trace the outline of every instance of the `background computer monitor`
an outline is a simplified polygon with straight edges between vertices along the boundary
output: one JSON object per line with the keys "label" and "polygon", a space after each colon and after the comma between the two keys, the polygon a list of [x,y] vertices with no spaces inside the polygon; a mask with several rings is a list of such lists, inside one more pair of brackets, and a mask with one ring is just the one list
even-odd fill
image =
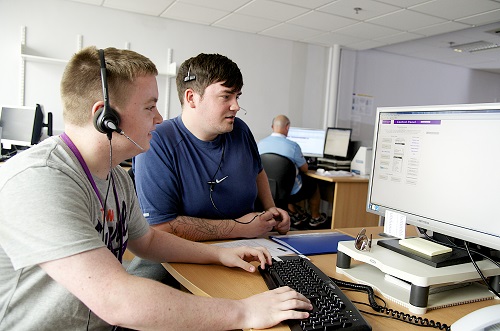
{"label": "background computer monitor", "polygon": [[43,120],[44,116],[40,105],[37,104],[35,107],[26,107],[22,106],[14,107],[2,107],[0,114],[0,125],[2,128],[2,135],[1,142],[3,148],[11,148],[12,145],[17,146],[24,146],[28,147],[38,143],[40,141],[42,133],[42,129],[44,125]]}
{"label": "background computer monitor", "polygon": [[325,158],[331,158],[338,159],[347,158],[348,154],[351,135],[352,130],[349,128],[339,128],[329,127],[326,131],[326,136],[323,153]]}
{"label": "background computer monitor", "polygon": [[288,133],[287,139],[289,139],[297,143],[301,148],[303,155],[307,157],[323,157],[323,149],[325,141],[325,130],[320,129],[316,129],[295,127],[290,127]]}
{"label": "background computer monitor", "polygon": [[370,177],[367,204],[367,211],[383,216],[389,211],[405,216],[407,223],[457,239],[463,240],[488,248],[493,252],[500,250],[500,235],[498,199],[500,192],[500,103],[490,104],[454,105],[377,108],[373,146],[372,176]]}

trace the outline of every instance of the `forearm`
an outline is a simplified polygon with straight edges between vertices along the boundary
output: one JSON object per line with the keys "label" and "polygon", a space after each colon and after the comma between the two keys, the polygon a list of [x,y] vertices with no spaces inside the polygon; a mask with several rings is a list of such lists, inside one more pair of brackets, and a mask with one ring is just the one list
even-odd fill
{"label": "forearm", "polygon": [[201,324],[203,329],[210,330],[235,329],[240,328],[245,318],[243,309],[238,301],[203,298],[182,292],[160,283],[147,279],[129,275],[111,253],[104,247],[52,261],[40,265],[54,280],[66,288],[87,306],[91,311],[111,325],[117,325],[140,330],[199,330]]}
{"label": "forearm", "polygon": [[[127,289],[120,292],[129,298],[122,298],[116,302],[127,302],[116,319],[117,324],[124,327],[140,330],[199,330],[201,324],[204,330],[229,330],[242,328],[244,319],[244,311],[241,303],[233,300],[200,297],[180,291],[152,281],[134,277]],[[129,314],[132,310],[135,314]]]}
{"label": "forearm", "polygon": [[180,262],[204,264],[220,264],[218,247],[202,243],[191,241],[163,231],[150,227],[150,231],[144,236],[137,240],[129,241],[128,248],[136,255],[142,258],[157,262]]}
{"label": "forearm", "polygon": [[155,229],[170,233],[183,238],[194,241],[204,241],[224,239],[243,237],[242,227],[232,220],[223,220],[205,219],[187,216],[178,216],[176,219],[162,224],[153,226]]}

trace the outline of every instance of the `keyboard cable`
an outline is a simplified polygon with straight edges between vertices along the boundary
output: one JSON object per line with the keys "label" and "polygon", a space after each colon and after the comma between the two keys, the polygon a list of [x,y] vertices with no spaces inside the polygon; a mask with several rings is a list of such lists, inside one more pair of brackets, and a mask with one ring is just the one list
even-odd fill
{"label": "keyboard cable", "polygon": [[[375,314],[371,312],[361,311],[362,312],[370,315],[394,319],[417,326],[426,327],[430,327],[442,330],[450,331],[452,327],[445,324],[417,316],[398,311],[385,306],[385,301],[376,295],[370,286],[343,281],[330,277],[330,279],[336,283],[340,287],[355,291],[366,293],[368,297],[369,304],[363,303],[360,304],[368,305],[377,312],[383,314]],[[377,303],[375,298],[378,298],[384,302],[384,306],[382,306]]]}

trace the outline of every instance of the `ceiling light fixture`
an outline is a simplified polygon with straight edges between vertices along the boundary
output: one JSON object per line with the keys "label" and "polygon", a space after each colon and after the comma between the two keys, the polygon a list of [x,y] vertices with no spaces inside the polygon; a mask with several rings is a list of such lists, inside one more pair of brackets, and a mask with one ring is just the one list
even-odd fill
{"label": "ceiling light fixture", "polygon": [[471,52],[469,53],[480,51],[492,49],[500,47],[500,45],[498,44],[485,41],[478,41],[476,42],[469,43],[458,45],[457,45],[450,43],[450,48],[457,52]]}

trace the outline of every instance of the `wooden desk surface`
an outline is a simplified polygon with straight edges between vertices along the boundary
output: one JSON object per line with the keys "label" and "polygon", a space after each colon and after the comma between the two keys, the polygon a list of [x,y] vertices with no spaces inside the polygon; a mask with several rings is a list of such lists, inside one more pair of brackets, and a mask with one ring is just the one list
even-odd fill
{"label": "wooden desk surface", "polygon": [[307,175],[313,178],[319,179],[324,181],[337,183],[338,182],[366,182],[366,184],[369,180],[370,179],[366,176],[359,176],[355,175],[351,176],[326,176],[318,174],[315,170],[307,170]]}
{"label": "wooden desk surface", "polygon": [[[207,297],[218,297],[236,299],[241,299],[267,290],[265,283],[257,270],[255,273],[249,273],[240,269],[211,265],[201,265],[177,263],[164,263],[165,268],[188,290],[194,294]],[[425,315],[421,315],[422,317],[450,325],[463,316],[473,311],[483,307],[498,303],[497,299],[479,302],[428,311]],[[374,316],[362,313],[374,331],[383,330],[423,330],[419,327],[387,318]],[[343,280],[351,281],[344,276],[336,273],[336,254],[310,256],[311,261],[329,276]],[[368,302],[366,294],[345,291],[346,295],[353,301]],[[387,307],[406,313],[410,313],[406,308],[387,300]],[[382,231],[381,227],[367,228],[367,234],[373,234],[374,238]],[[359,232],[360,228],[348,228],[339,231],[355,236]],[[290,331],[289,327],[282,323],[269,330]],[[357,304],[358,309],[370,312],[374,312],[369,306]]]}

